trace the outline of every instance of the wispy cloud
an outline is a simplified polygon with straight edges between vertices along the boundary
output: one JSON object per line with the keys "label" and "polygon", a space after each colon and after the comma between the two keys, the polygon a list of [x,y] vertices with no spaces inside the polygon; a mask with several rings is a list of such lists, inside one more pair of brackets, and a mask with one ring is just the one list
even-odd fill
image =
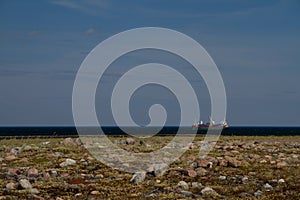
{"label": "wispy cloud", "polygon": [[35,30],[28,32],[29,37],[30,36],[33,36],[42,34],[42,31]]}
{"label": "wispy cloud", "polygon": [[92,35],[97,32],[96,31],[96,30],[92,28],[89,29],[84,32],[85,35]]}
{"label": "wispy cloud", "polygon": [[56,1],[50,1],[50,3],[60,6],[70,9],[76,10],[83,13],[91,15],[96,15],[98,12],[99,14],[99,9],[103,9],[107,7],[109,5],[108,1],[104,0],[94,0],[78,1],[62,0],[58,0],[60,1],[54,0]]}

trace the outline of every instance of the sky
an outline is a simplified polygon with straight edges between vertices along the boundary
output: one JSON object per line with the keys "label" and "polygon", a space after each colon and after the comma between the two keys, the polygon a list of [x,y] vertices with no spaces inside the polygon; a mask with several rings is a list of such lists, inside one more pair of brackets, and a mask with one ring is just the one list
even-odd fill
{"label": "sky", "polygon": [[[300,47],[300,2],[296,0],[204,0],[170,1],[154,0],[150,1],[140,0],[125,1],[111,0],[100,0],[72,1],[68,0],[12,1],[0,1],[0,126],[74,126],[72,111],[72,92],[76,74],[81,64],[90,51],[102,41],[120,32],[139,27],[163,27],[181,32],[191,37],[202,45],[214,60],[223,78],[227,96],[227,120],[230,125],[241,126],[300,126],[300,89],[299,85],[300,63],[299,51]],[[160,103],[166,106],[166,111],[173,111],[168,116],[167,122],[171,124],[178,121],[178,101],[167,90],[154,86],[147,92],[138,91],[135,95],[138,100],[133,100],[130,105],[134,107],[132,115],[134,120],[143,125],[147,124],[147,109],[151,104]],[[155,61],[177,66],[181,70],[189,69],[187,63],[165,52],[146,50],[140,53],[136,52],[116,61],[104,81],[111,84],[116,81],[124,67]],[[96,101],[97,114],[104,124],[109,124],[111,119],[107,109],[109,104],[101,102],[101,97],[107,100],[109,92],[98,87]],[[205,120],[210,113],[209,96],[203,82],[200,78],[195,81],[196,88],[200,89],[200,101],[201,119]]]}

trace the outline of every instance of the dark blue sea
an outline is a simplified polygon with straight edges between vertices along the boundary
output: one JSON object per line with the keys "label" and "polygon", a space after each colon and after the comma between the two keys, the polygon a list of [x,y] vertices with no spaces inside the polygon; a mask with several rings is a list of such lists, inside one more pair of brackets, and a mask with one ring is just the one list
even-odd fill
{"label": "dark blue sea", "polygon": [[[78,135],[77,131],[75,127],[56,127],[53,126],[49,127],[0,127],[0,136],[74,136]],[[270,135],[279,136],[287,136],[300,135],[300,127],[253,127],[255,126],[247,127],[241,127],[235,126],[237,127],[231,127],[222,131],[222,135],[250,136],[266,136]],[[117,127],[102,127],[102,129],[106,135],[125,135],[127,134]],[[157,135],[173,135],[177,133],[178,127],[163,127]],[[133,128],[132,131],[136,132],[148,134],[152,134],[151,132],[151,128]],[[85,129],[87,134],[97,134],[96,128],[90,127]],[[193,132],[191,127],[184,127],[184,133],[188,134]],[[198,130],[198,134],[206,134],[206,130]]]}

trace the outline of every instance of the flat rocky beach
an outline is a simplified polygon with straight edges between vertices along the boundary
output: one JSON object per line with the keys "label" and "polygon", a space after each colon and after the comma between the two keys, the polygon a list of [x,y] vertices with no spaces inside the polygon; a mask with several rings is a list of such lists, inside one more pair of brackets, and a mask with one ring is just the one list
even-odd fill
{"label": "flat rocky beach", "polygon": [[[193,142],[184,147],[186,151],[180,158],[168,166],[162,164],[154,165],[147,170],[134,173],[125,172],[110,168],[93,157],[84,146],[79,138],[41,138],[19,139],[0,139],[0,199],[51,199],[55,200],[70,199],[267,199],[289,199],[293,200],[300,199],[300,136],[282,136],[278,137],[272,136],[222,136],[211,152],[204,158],[199,158],[199,152],[204,136],[197,136]],[[172,140],[172,136],[155,136],[151,138],[110,137],[110,140],[124,150],[137,153],[151,152],[163,147]]]}

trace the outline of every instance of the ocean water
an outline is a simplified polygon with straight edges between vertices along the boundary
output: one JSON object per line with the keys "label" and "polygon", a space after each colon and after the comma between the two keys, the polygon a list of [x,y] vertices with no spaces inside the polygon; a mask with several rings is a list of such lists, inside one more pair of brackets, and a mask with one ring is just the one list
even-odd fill
{"label": "ocean water", "polygon": [[[77,131],[75,127],[56,127],[53,126],[49,127],[0,127],[0,136],[74,136],[78,135]],[[280,136],[287,136],[300,135],[300,127],[252,127],[231,127],[222,131],[222,135],[253,136],[265,136],[269,135]],[[152,128],[129,128],[129,133],[132,135],[149,135],[153,135],[154,131]],[[127,134],[117,127],[101,127],[106,135],[125,135]],[[165,127],[160,130],[156,135],[173,135],[177,133],[178,127],[171,126],[173,127]],[[94,127],[83,128],[84,133],[88,134],[98,134],[99,129]],[[188,134],[193,132],[192,127],[183,127],[184,133]],[[206,130],[198,130],[198,134],[206,134]],[[157,129],[155,128],[155,134]]]}

